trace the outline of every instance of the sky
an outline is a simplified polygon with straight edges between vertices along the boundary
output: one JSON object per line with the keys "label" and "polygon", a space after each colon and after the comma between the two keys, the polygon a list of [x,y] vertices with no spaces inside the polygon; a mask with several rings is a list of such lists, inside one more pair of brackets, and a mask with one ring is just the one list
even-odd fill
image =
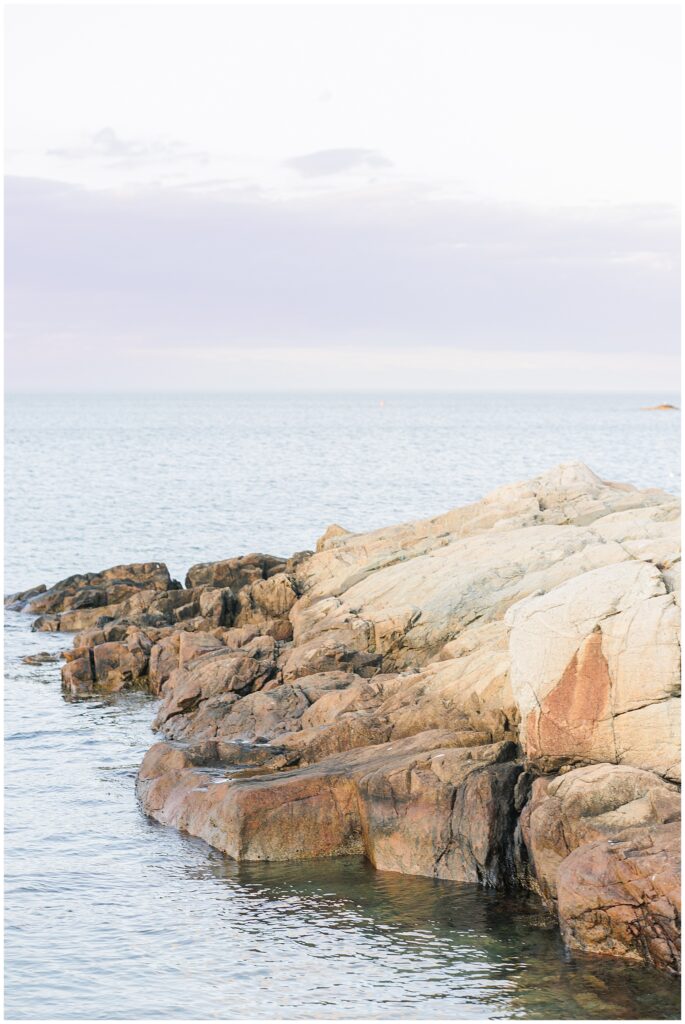
{"label": "sky", "polygon": [[675,390],[679,379],[680,39],[678,7],[654,5],[250,5],[7,6],[5,68],[6,386],[12,391],[537,390]]}

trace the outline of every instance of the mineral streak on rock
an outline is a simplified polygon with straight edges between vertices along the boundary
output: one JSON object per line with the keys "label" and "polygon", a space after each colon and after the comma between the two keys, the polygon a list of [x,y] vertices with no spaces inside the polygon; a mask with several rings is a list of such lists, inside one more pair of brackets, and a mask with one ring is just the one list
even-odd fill
{"label": "mineral streak on rock", "polygon": [[34,628],[78,632],[62,670],[64,691],[72,699],[141,685],[160,697],[154,728],[161,734],[140,768],[137,788],[144,809],[157,820],[187,831],[240,860],[277,860],[363,853],[377,868],[495,886],[527,886],[558,912],[563,935],[570,947],[640,960],[672,973],[679,970],[680,671],[679,662],[679,505],[670,494],[602,481],[582,464],[571,463],[438,517],[362,534],[331,526],[312,551],[284,559],[258,553],[191,567],[182,588],[160,563],[122,566],[14,595],[6,603],[39,616]]}

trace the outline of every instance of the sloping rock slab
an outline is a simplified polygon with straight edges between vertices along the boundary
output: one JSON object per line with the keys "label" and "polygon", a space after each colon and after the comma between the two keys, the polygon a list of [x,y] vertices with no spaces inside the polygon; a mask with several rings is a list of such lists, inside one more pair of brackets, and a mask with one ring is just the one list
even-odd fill
{"label": "sloping rock slab", "polygon": [[513,790],[522,766],[512,760],[517,748],[510,742],[481,747],[455,748],[455,734],[432,729],[411,738],[345,752],[299,770],[249,777],[218,773],[211,777],[194,763],[194,756],[167,744],[158,744],[148,752],[139,773],[138,792],[145,810],[158,820],[196,835],[238,860],[284,860],[364,853],[379,868],[489,884],[504,884],[512,879],[510,840],[512,834]]}

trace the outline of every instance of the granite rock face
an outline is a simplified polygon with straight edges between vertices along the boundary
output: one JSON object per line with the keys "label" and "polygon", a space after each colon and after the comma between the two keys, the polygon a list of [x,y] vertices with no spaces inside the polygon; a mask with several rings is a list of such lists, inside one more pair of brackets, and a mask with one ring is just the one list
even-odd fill
{"label": "granite rock face", "polygon": [[139,770],[138,791],[144,809],[158,820],[185,830],[241,860],[278,859],[364,854],[378,868],[496,886],[530,886],[558,913],[564,936],[571,947],[638,959],[670,972],[679,969],[677,826],[679,819],[679,507],[672,495],[603,482],[586,467],[574,462],[521,484],[501,488],[481,501],[428,520],[357,535],[331,526],[315,547],[288,560],[255,554],[192,567],[182,588],[161,564],[121,567],[12,596],[11,605],[40,615],[36,628],[80,631],[63,668],[64,692],[75,697],[143,685],[160,698],[154,726],[160,735]]}
{"label": "granite rock face", "polygon": [[632,959],[678,975],[681,969],[680,936],[681,904],[680,820],[663,825],[629,828],[612,839],[583,845],[562,862],[558,876],[558,904],[562,933],[569,947]]}

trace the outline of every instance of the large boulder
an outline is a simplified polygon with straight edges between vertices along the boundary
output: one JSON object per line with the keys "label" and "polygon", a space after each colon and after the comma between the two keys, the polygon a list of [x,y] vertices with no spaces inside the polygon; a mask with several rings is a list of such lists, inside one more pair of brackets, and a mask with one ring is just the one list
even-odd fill
{"label": "large boulder", "polygon": [[86,697],[96,692],[108,693],[143,685],[147,678],[149,658],[152,645],[147,635],[137,628],[130,628],[125,641],[112,641],[99,644],[91,648],[74,648],[68,655],[62,670],[62,683],[64,691],[71,697]]}
{"label": "large boulder", "polygon": [[569,945],[581,950],[628,957],[668,971],[678,971],[680,959],[680,792],[655,774],[623,765],[599,764],[573,770],[554,778],[539,778],[533,783],[529,799],[519,819],[524,857],[519,850],[518,869],[524,868],[524,879],[551,905],[557,906],[562,931]]}
{"label": "large boulder", "polygon": [[555,777],[540,777],[533,782],[529,798],[521,814],[520,829],[529,860],[532,884],[546,900],[553,901],[557,895],[557,877],[561,863],[578,847],[598,840],[609,839],[628,828],[660,825],[680,819],[680,793],[677,787],[653,773],[622,765],[598,764],[575,769]]}
{"label": "large boulder", "polygon": [[680,675],[679,617],[674,594],[669,592],[660,569],[650,562],[635,559],[586,572],[512,607],[505,618],[510,629],[511,685],[521,714],[520,735],[528,757],[554,765],[566,762],[609,761],[644,768],[674,780],[680,777]]}
{"label": "large boulder", "polygon": [[218,769],[211,778],[198,769],[195,757],[162,744],[150,749],[139,772],[138,793],[147,812],[163,823],[171,824],[206,840],[238,860],[279,860],[363,853],[379,868],[489,884],[503,884],[512,878],[513,852],[512,841],[513,793],[522,765],[511,760],[516,748],[509,743],[455,750],[455,737],[448,732],[432,730],[407,739],[346,752],[301,769],[251,777],[226,771],[223,781]]}
{"label": "large boulder", "polygon": [[223,646],[198,655],[184,668],[180,667],[171,674],[162,687],[162,701],[153,726],[172,738],[183,738],[191,735],[195,738],[215,739],[222,720],[239,697],[260,689],[276,674],[275,643],[270,637],[258,637],[236,650]]}
{"label": "large boulder", "polygon": [[229,588],[235,593],[245,587],[283,571],[286,566],[286,560],[266,554],[253,553],[244,556],[206,563],[196,564],[189,569],[186,578],[185,586],[189,589],[198,587]]}
{"label": "large boulder", "polygon": [[681,872],[680,867],[680,821],[666,824],[629,828],[610,839],[583,845],[569,855],[560,867],[557,880],[559,915],[564,940],[574,949],[635,960],[674,974],[680,973]]}

